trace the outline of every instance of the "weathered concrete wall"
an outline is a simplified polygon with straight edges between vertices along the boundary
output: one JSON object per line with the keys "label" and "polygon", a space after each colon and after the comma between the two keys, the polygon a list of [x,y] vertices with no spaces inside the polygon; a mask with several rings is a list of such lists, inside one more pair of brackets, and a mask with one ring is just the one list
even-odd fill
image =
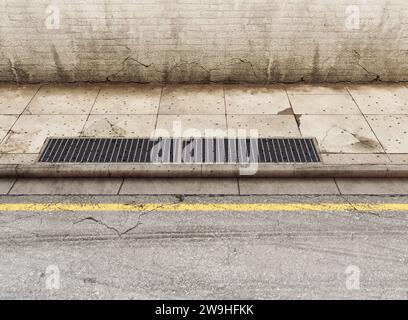
{"label": "weathered concrete wall", "polygon": [[[260,83],[306,81],[364,81],[378,79],[385,81],[408,81],[408,0],[34,0],[0,0],[1,21],[0,26],[0,81],[36,82],[49,81],[107,81],[162,82],[255,82]],[[361,21],[358,26],[358,13]]]}

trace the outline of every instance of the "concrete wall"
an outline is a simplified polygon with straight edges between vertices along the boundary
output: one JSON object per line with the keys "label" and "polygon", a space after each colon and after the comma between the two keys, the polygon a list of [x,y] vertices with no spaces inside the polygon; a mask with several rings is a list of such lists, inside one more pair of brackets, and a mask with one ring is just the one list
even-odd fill
{"label": "concrete wall", "polygon": [[[49,81],[107,81],[160,82],[254,82],[258,83],[308,81],[364,81],[378,79],[385,81],[397,81],[408,80],[408,0],[34,0],[0,0],[0,81],[36,82]],[[361,21],[358,26],[358,13]]]}

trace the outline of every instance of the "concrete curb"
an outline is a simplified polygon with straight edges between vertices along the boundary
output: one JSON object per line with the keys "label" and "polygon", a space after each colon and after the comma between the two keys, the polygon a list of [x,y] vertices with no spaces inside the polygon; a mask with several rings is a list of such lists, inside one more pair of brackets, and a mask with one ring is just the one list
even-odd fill
{"label": "concrete curb", "polygon": [[135,177],[145,178],[152,177],[169,178],[173,177],[218,178],[256,177],[263,178],[267,177],[274,178],[282,178],[286,177],[301,178],[408,178],[408,164],[403,164],[399,165],[393,164],[359,164],[355,165],[345,164],[338,165],[328,164],[259,164],[255,174],[249,174],[241,170],[238,165],[228,164],[203,165],[198,164],[81,164],[22,164],[18,165],[0,165],[0,178],[107,178],[112,177],[116,178]]}

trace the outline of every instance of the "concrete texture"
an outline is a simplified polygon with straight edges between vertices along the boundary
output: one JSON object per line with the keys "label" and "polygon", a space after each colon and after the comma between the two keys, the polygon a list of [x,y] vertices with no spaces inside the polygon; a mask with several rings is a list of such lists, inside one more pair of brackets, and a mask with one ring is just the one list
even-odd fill
{"label": "concrete texture", "polygon": [[254,195],[378,195],[408,195],[408,178],[300,178],[198,178],[186,177],[178,178],[151,178],[98,178],[46,178],[36,179],[20,178],[16,179],[8,178],[0,178],[0,193],[12,195],[146,195],[239,195],[243,196]]}
{"label": "concrete texture", "polygon": [[[390,164],[391,162],[390,155],[382,154],[336,154],[322,153],[321,156],[323,163],[330,165],[359,165]],[[405,163],[401,160],[395,159],[395,163]]]}
{"label": "concrete texture", "polygon": [[339,178],[408,178],[408,164],[396,160],[395,163],[375,164],[328,164],[324,163],[314,164],[258,164],[252,167],[249,172],[238,165],[222,164],[165,164],[131,164],[127,163],[111,164],[42,164],[35,163],[15,164],[0,164],[0,177],[5,178],[112,178],[186,178],[192,177],[197,178],[219,178],[223,177],[236,178],[247,176],[257,178]]}
{"label": "concrete texture", "polygon": [[297,94],[298,95],[290,95],[290,101],[293,108],[294,113],[297,114],[313,115],[314,114],[341,114],[345,115],[350,114],[361,114],[361,112],[355,103],[350,95],[304,95],[306,94],[301,95]]}
{"label": "concrete texture", "polygon": [[156,122],[156,115],[141,115],[127,114],[125,115],[91,115],[89,116],[81,134],[84,137],[150,137],[154,131]]}
{"label": "concrete texture", "polygon": [[0,148],[0,153],[13,153],[17,154],[32,153],[39,153],[43,146],[44,142],[47,137],[66,137],[79,136],[87,118],[87,115],[21,115],[16,122],[8,118],[8,124],[12,123],[7,135],[2,141]]}
{"label": "concrete texture", "polygon": [[375,115],[371,116],[367,116],[367,120],[369,124],[376,134],[378,140],[381,144],[387,153],[408,153],[408,115]]}
{"label": "concrete texture", "polygon": [[380,153],[385,152],[367,123],[363,115],[303,115],[297,119],[300,124],[299,128],[303,136],[316,137],[319,143],[320,151],[328,153]]}
{"label": "concrete texture", "polygon": [[119,193],[123,195],[130,194],[139,194],[143,195],[154,194],[165,194],[169,195],[176,194],[190,194],[197,195],[201,194],[206,195],[210,194],[225,195],[238,195],[239,193],[237,179],[201,179],[182,178],[178,179],[125,179]]}
{"label": "concrete texture", "polygon": [[123,179],[18,179],[15,183],[9,193],[15,195],[34,194],[38,195],[45,194],[118,194]]}
{"label": "concrete texture", "polygon": [[11,128],[15,123],[17,119],[17,116],[13,115],[1,115],[0,118],[0,139],[4,139],[7,134]]}
{"label": "concrete texture", "polygon": [[6,115],[10,114],[17,115],[21,114],[26,108],[40,87],[40,85],[26,85],[22,86],[8,85],[2,84],[0,87],[0,113]]}
{"label": "concrete texture", "polygon": [[144,86],[146,85],[137,86],[129,84],[119,84],[117,85],[111,85],[101,86],[100,92],[92,110],[90,114],[139,114],[144,115],[157,114],[162,90],[161,86]]}
{"label": "concrete texture", "polygon": [[408,194],[408,179],[389,179],[385,180],[381,179],[344,179],[338,178],[336,182],[341,193],[344,194],[357,194],[398,195],[404,195]]}
{"label": "concrete texture", "polygon": [[217,86],[213,85],[209,86],[203,85],[185,85],[181,86],[164,86],[163,93],[160,103],[160,114],[165,115],[225,115],[224,91],[222,86]]}
{"label": "concrete texture", "polygon": [[292,114],[291,106],[284,88],[281,86],[232,86],[225,86],[225,94],[226,112],[231,115],[238,114],[248,115],[249,114]]}
{"label": "concrete texture", "polygon": [[243,178],[239,180],[240,194],[245,195],[255,195],[253,194],[262,195],[297,194],[319,195],[332,194],[338,194],[340,193],[337,187],[334,179],[290,179],[286,178],[278,179],[247,179]]}
{"label": "concrete texture", "polygon": [[197,137],[202,137],[206,136],[211,137],[223,137],[227,136],[227,124],[225,115],[165,115],[159,114],[157,120],[156,128],[154,134],[156,137],[180,137],[184,138]]}
{"label": "concrete texture", "polygon": [[[232,132],[239,136],[253,136],[252,130],[257,130],[259,137],[301,137],[294,115],[227,115],[227,126]],[[239,130],[245,130],[241,134]]]}
{"label": "concrete texture", "polygon": [[[406,299],[408,290],[407,273],[408,247],[407,213],[403,212],[365,213],[352,210],[344,212],[317,211],[271,212],[161,212],[159,207],[155,210],[139,214],[122,212],[61,212],[57,214],[46,212],[2,212],[0,216],[0,267],[2,274],[0,285],[0,298],[5,299],[230,299]],[[200,197],[182,198],[183,203],[234,203],[238,206],[244,203],[308,203],[312,204],[333,203],[378,203],[407,202],[408,198],[376,197],[265,197]],[[35,197],[0,197],[0,202],[41,203],[67,202],[72,203],[180,203],[180,198],[162,196],[132,197]],[[50,279],[50,266],[59,271],[60,289],[47,288]]]}
{"label": "concrete texture", "polygon": [[78,115],[89,114],[92,107],[97,96],[99,89],[97,86],[83,84],[79,85],[63,84],[65,85],[43,85],[39,91],[35,95],[25,111],[24,114],[33,115],[40,115],[61,114]]}
{"label": "concrete texture", "polygon": [[306,81],[369,81],[373,80],[396,81],[407,80],[408,63],[406,58],[407,42],[407,13],[405,0],[360,0],[352,1],[302,0],[298,1],[266,0],[179,1],[157,0],[109,0],[82,1],[62,0],[57,2],[38,0],[35,6],[27,5],[27,0],[3,0],[0,4],[0,41],[2,49],[0,53],[0,81],[34,82],[53,81],[69,82],[78,81],[130,81],[142,83],[229,82],[245,82],[260,83]]}
{"label": "concrete texture", "polygon": [[11,179],[6,179],[2,178],[4,179],[0,179],[0,194],[8,194],[12,187],[13,187],[15,180],[16,179],[9,178]]}
{"label": "concrete texture", "polygon": [[362,112],[366,114],[380,114],[384,115],[391,114],[408,114],[408,88],[403,86],[393,85],[379,85],[374,88],[368,85],[356,85],[349,88],[351,94]]}

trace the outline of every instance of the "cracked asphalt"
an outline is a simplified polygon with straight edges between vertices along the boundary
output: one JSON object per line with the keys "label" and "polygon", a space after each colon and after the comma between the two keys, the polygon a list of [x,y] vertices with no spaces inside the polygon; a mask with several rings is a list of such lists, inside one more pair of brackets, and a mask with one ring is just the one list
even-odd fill
{"label": "cracked asphalt", "polygon": [[[406,212],[312,211],[236,212],[160,211],[160,204],[177,203],[205,204],[218,203],[282,203],[286,204],[307,203],[313,204],[332,203],[407,203],[407,196],[153,196],[85,196],[0,196],[0,203],[81,204],[103,204],[114,203],[140,205],[148,203],[158,203],[157,209],[137,212],[103,211],[20,212],[6,211],[0,212],[0,298],[101,299],[310,299],[318,298],[351,299],[408,299],[408,232]],[[59,287],[50,286],[50,279],[57,274]]]}

